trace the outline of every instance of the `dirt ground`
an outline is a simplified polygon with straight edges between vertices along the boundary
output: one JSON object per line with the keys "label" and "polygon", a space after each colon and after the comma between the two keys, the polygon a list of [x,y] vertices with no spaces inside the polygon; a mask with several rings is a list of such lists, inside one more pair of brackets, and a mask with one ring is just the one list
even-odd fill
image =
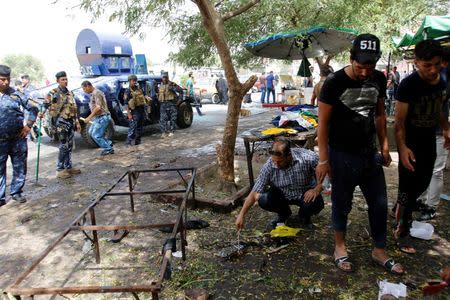
{"label": "dirt ground", "polygon": [[[327,196],[325,209],[313,219],[315,229],[304,229],[294,217],[289,218],[288,225],[302,229],[296,238],[288,241],[269,238],[267,224],[273,216],[255,206],[248,214],[245,228],[238,239],[250,245],[242,255],[228,260],[218,257],[219,251],[238,242],[234,221],[240,207],[227,214],[219,213],[206,209],[188,210],[188,217],[202,219],[210,223],[209,228],[188,231],[187,261],[174,257],[172,280],[166,281],[160,299],[184,299],[184,290],[198,288],[206,289],[213,299],[375,299],[378,293],[377,281],[386,279],[391,282],[402,282],[408,286],[408,299],[422,299],[420,288],[428,279],[439,279],[438,272],[450,262],[449,201],[441,201],[437,218],[431,222],[436,229],[431,241],[414,240],[419,253],[411,257],[396,250],[391,234],[388,235],[388,250],[390,255],[407,268],[407,274],[401,277],[389,274],[380,267],[372,264],[370,260],[371,243],[365,202],[360,192],[355,192],[354,205],[349,218],[348,239],[349,253],[356,266],[356,273],[346,275],[335,268],[332,258],[333,248],[332,231],[330,227],[330,202]],[[94,158],[91,150],[80,147],[74,157],[83,168],[83,174],[65,182],[55,179],[50,166],[43,176],[44,188],[27,184],[26,195],[30,200],[26,205],[8,204],[0,209],[0,265],[0,288],[6,287],[58,236],[74,217],[94,198],[109,187],[128,168],[202,167],[215,160],[214,145],[222,137],[223,123],[213,119],[205,122],[207,129],[195,127],[180,131],[174,140],[161,140],[155,135],[146,136],[142,145],[128,149],[121,147],[121,136],[116,146],[116,155],[104,159]],[[146,284],[156,277],[161,259],[161,246],[168,235],[157,230],[132,232],[118,244],[108,242],[111,232],[100,233],[101,264],[96,264],[92,249],[81,233],[70,234],[20,287],[38,286]],[[108,199],[96,210],[97,224],[141,224],[150,221],[162,222],[172,220],[177,212],[173,204],[155,202],[150,196],[136,197],[136,211],[133,215],[129,209],[129,202],[122,197]],[[395,202],[397,188],[396,153],[392,147],[393,164],[385,170],[390,207]],[[36,297],[35,299],[134,299],[130,294],[118,293],[99,295],[73,295]],[[266,124],[273,112],[251,115],[240,124],[240,132]],[[209,177],[203,182],[195,182],[200,195],[226,196],[213,191],[215,177]],[[446,169],[444,194],[450,195],[450,170]],[[242,186],[246,184],[245,167],[236,171]],[[266,159],[263,148],[255,158],[255,165],[263,163]],[[238,139],[236,150],[237,159],[244,154],[242,140]],[[162,178],[140,177],[141,182],[154,182]],[[272,254],[273,249],[285,243],[289,246]],[[446,299],[450,296],[447,292],[434,299]],[[44,167],[54,164],[53,159],[43,163]],[[149,299],[150,295],[140,294],[140,299]],[[389,217],[389,234],[394,221]]]}

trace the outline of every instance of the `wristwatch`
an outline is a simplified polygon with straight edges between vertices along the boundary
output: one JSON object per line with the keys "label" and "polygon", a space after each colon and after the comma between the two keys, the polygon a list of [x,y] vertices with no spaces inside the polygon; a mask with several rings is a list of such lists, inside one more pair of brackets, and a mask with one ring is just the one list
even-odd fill
{"label": "wristwatch", "polygon": [[26,126],[30,129],[32,129],[33,125],[31,125],[27,123]]}

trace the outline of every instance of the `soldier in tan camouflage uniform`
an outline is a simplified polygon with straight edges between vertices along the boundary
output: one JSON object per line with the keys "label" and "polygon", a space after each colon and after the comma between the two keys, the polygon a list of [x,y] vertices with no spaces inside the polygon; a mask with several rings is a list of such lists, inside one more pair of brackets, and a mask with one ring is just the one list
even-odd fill
{"label": "soldier in tan camouflage uniform", "polygon": [[55,74],[58,85],[58,87],[50,91],[46,96],[44,102],[44,106],[51,118],[52,124],[56,127],[56,131],[60,142],[57,166],[57,178],[68,178],[75,174],[80,174],[82,170],[72,167],[72,161],[71,157],[73,145],[74,132],[81,130],[80,124],[77,117],[77,108],[73,93],[68,90],[67,87],[68,82],[66,73],[62,71]]}
{"label": "soldier in tan camouflage uniform", "polygon": [[162,81],[159,87],[158,99],[160,103],[160,128],[162,133],[161,138],[172,137],[174,133],[176,125],[177,115],[177,104],[178,94],[182,94],[182,88],[173,82],[169,80],[167,72],[162,72]]}
{"label": "soldier in tan camouflage uniform", "polygon": [[145,108],[146,105],[150,104],[150,98],[144,95],[144,93],[139,86],[136,75],[128,75],[129,84],[129,88],[125,92],[124,98],[127,109],[128,119],[130,123],[126,143],[127,146],[131,145],[132,140],[135,139],[135,145],[139,145],[141,142],[141,138],[146,111]]}

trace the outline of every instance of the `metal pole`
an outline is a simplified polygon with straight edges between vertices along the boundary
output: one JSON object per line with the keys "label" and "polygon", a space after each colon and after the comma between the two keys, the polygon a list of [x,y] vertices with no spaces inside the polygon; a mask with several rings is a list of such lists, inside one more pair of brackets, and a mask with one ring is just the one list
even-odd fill
{"label": "metal pole", "polygon": [[[97,230],[93,230],[93,238],[95,250],[95,256],[97,265],[98,264],[100,263],[100,256],[99,245],[98,241]],[[92,206],[89,210],[91,221],[91,225],[95,226],[96,224],[95,214],[94,209]]]}
{"label": "metal pole", "polygon": [[[38,182],[39,172],[39,165],[40,153],[41,135],[42,124],[42,120],[40,117],[39,120],[38,132],[37,145],[37,152],[36,169],[35,180],[36,184]],[[42,109],[43,107],[41,103],[40,107],[39,112],[42,113]]]}
{"label": "metal pole", "polygon": [[130,198],[131,212],[134,212],[134,202],[133,193],[133,188],[132,175],[134,175],[134,173],[135,172],[131,171],[128,174],[128,180],[129,186]]}
{"label": "metal pole", "polygon": [[[185,222],[187,222],[187,220],[182,217],[181,220],[180,227],[181,225],[180,236],[181,241],[182,259],[185,260],[186,260],[186,252],[185,248],[186,244],[186,231]],[[186,210],[186,207],[185,208]]]}

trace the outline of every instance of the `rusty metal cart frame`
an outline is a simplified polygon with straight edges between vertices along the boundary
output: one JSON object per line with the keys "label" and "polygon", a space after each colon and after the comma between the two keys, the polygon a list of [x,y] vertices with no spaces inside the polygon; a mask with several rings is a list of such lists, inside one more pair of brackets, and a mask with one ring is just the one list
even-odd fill
{"label": "rusty metal cart frame", "polygon": [[[180,233],[180,242],[183,261],[186,257],[185,248],[187,244],[186,239],[186,229],[184,225],[187,218],[187,201],[191,193],[195,202],[195,184],[196,168],[175,168],[171,169],[162,169],[130,170],[124,173],[108,190],[98,197],[77,216],[57,239],[40,254],[38,258],[34,260],[30,267],[17,277],[13,284],[6,288],[4,291],[16,299],[21,299],[21,296],[28,296],[32,298],[37,295],[78,294],[127,292],[132,294],[135,299],[139,299],[138,292],[146,292],[152,294],[152,299],[158,299],[158,294],[162,288],[162,282],[166,277],[167,268],[170,267],[171,254],[175,247],[177,233]],[[82,231],[85,236],[93,242],[96,264],[100,263],[100,251],[97,232],[102,231],[123,230],[134,231],[146,229],[156,229],[168,226],[173,226],[172,232],[169,239],[165,241],[170,241],[169,246],[165,243],[163,249],[163,259],[159,271],[158,279],[147,285],[98,286],[83,286],[49,287],[23,288],[18,287],[49,253],[72,231]],[[134,195],[167,194],[170,193],[183,193],[183,198],[178,210],[174,223],[160,224],[124,225],[96,225],[95,208],[105,197],[126,196],[130,196],[130,206],[131,212],[134,212]],[[185,189],[161,190],[139,191],[134,191],[140,173],[155,173],[157,172],[176,172],[184,183]],[[128,183],[128,192],[112,192],[114,188],[127,177]],[[86,217],[89,213],[90,225],[85,225]],[[191,171],[183,177],[182,171]],[[92,237],[87,234],[86,231],[92,231]]]}

